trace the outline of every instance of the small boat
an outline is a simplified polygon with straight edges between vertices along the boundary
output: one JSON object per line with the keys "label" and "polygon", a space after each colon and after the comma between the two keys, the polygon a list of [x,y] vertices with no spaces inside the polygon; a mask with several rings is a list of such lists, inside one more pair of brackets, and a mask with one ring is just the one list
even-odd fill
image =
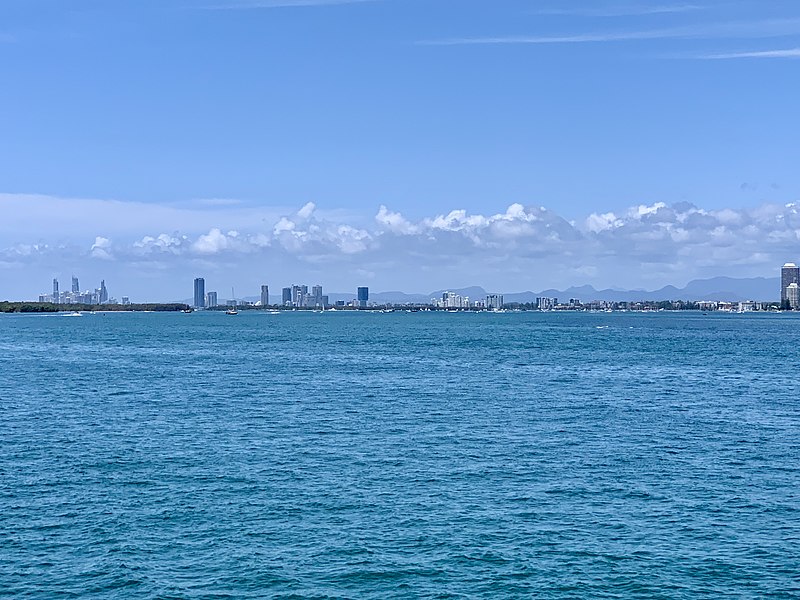
{"label": "small boat", "polygon": [[192,308],[188,308],[186,309],[182,309],[182,312],[185,313],[192,313],[193,311],[193,309]]}
{"label": "small boat", "polygon": [[232,298],[233,305],[229,308],[226,310],[225,314],[228,315],[238,315],[238,310],[236,309],[236,305],[235,292],[233,286],[232,289]]}

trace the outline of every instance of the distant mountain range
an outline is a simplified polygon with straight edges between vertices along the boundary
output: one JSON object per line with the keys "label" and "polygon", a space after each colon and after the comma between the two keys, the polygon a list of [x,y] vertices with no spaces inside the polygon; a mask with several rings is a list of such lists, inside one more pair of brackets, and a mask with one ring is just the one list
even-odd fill
{"label": "distant mountain range", "polygon": [[[775,301],[779,300],[780,278],[748,278],[714,277],[715,278],[693,280],[681,289],[670,285],[653,291],[642,290],[596,289],[590,285],[568,288],[563,290],[549,289],[540,291],[508,292],[490,292],[479,286],[434,291],[428,294],[416,294],[397,291],[370,292],[370,302],[383,303],[427,303],[433,298],[441,298],[444,291],[451,291],[474,300],[482,299],[489,293],[503,293],[505,303],[517,302],[521,303],[534,302],[538,296],[555,297],[562,302],[574,297],[582,302],[597,300],[620,301],[700,300],[757,301]],[[328,293],[329,299],[332,303],[338,300],[350,301],[355,298],[355,293]],[[270,295],[271,302],[279,304],[281,297],[276,295]],[[257,301],[260,297],[251,296],[242,298],[248,301]],[[191,304],[191,299],[182,301]]]}
{"label": "distant mountain range", "polygon": [[[684,287],[666,286],[653,291],[642,290],[596,289],[590,285],[568,288],[563,290],[549,289],[539,291],[507,292],[503,293],[505,302],[534,302],[538,296],[555,297],[565,301],[573,297],[583,302],[597,300],[620,301],[696,300],[762,301],[775,301],[779,300],[780,278],[744,278],[716,277],[714,278],[693,280]],[[371,293],[370,300],[377,302],[424,302],[434,298],[441,298],[444,291],[451,291],[475,299],[486,297],[487,291],[481,287],[474,286],[466,288],[436,291],[426,295],[389,292]]]}

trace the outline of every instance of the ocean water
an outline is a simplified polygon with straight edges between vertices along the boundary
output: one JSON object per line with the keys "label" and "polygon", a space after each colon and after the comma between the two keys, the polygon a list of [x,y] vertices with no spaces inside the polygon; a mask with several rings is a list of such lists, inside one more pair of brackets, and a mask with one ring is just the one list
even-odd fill
{"label": "ocean water", "polygon": [[32,598],[516,598],[709,598],[800,597],[800,318],[788,315],[612,314],[242,313],[234,318],[220,314],[0,315],[0,595]]}

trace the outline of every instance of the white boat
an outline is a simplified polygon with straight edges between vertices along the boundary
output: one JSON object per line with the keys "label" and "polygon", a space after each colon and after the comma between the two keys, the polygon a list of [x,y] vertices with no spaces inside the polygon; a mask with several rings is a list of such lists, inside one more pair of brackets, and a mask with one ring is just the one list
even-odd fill
{"label": "white boat", "polygon": [[236,305],[235,292],[233,286],[232,289],[232,298],[233,306],[232,306],[226,310],[225,314],[228,315],[238,315],[238,310],[236,309]]}

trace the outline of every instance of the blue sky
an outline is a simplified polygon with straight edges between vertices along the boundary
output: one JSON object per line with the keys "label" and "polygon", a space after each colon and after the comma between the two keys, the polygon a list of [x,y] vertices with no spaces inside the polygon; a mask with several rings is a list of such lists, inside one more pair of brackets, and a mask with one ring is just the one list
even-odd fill
{"label": "blue sky", "polygon": [[[363,0],[358,2],[310,0],[4,0],[0,7],[0,205],[0,297],[31,297],[49,287],[49,278],[80,272],[88,279],[115,274],[118,295],[185,298],[183,281],[205,273],[222,289],[304,281],[343,291],[363,282],[376,288],[415,291],[474,284],[507,291],[589,283],[601,286],[651,287],[713,274],[770,276],[785,259],[800,259],[792,204],[800,195],[797,154],[800,71],[800,3],[785,1],[707,1]],[[512,233],[496,231],[498,222],[521,226]]]}

